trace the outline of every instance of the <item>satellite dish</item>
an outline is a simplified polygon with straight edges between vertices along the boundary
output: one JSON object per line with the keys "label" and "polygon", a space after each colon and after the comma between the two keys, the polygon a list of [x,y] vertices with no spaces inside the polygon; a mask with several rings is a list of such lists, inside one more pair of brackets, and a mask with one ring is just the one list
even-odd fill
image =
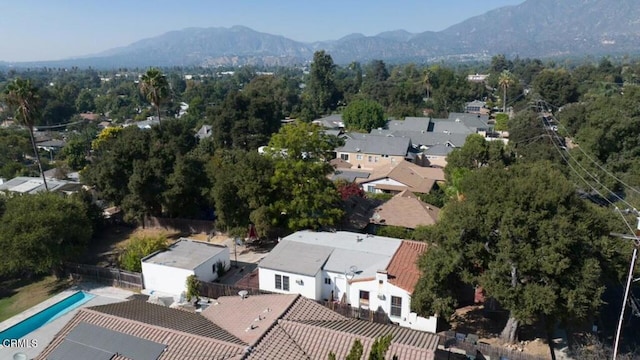
{"label": "satellite dish", "polygon": [[349,271],[348,270],[345,274],[345,276],[349,281],[353,279],[358,270],[357,267],[358,266],[352,265],[354,266],[350,266]]}

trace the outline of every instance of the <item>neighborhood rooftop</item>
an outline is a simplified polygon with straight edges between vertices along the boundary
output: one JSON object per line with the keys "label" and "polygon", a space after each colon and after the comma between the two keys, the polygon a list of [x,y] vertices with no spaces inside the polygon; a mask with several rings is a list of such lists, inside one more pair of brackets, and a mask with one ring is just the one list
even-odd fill
{"label": "neighborhood rooftop", "polygon": [[332,252],[333,248],[326,246],[309,244],[305,244],[288,240],[285,237],[260,263],[260,267],[264,268],[281,270],[301,275],[315,276],[325,263]]}
{"label": "neighborhood rooftop", "polygon": [[193,240],[185,238],[181,238],[166,250],[154,253],[142,259],[143,262],[191,270],[223,251],[225,247],[220,245]]}
{"label": "neighborhood rooftop", "polygon": [[[0,191],[7,191],[12,192],[34,194],[40,192],[45,191],[45,188],[43,179],[39,177],[17,177],[0,184]],[[49,178],[47,180],[47,184],[49,191],[76,192],[82,188],[82,184],[75,182],[63,180],[57,180]]]}
{"label": "neighborhood rooftop", "polygon": [[339,152],[345,152],[371,154],[377,154],[393,156],[405,156],[409,147],[411,144],[411,139],[407,137],[395,137],[381,136],[366,134],[361,134],[349,133],[344,144],[345,145],[335,150]]}
{"label": "neighborhood rooftop", "polygon": [[294,241],[307,244],[325,246],[332,248],[336,248],[383,255],[387,255],[395,253],[400,244],[400,240],[395,238],[355,233],[343,231],[331,232],[318,232],[307,230],[309,231],[299,231],[282,239],[285,240]]}
{"label": "neighborhood rooftop", "polygon": [[[440,338],[434,334],[391,325],[378,324],[367,321],[347,318],[313,301],[298,295],[272,295],[221,297],[200,314],[169,308],[136,300],[110,305],[81,309],[64,327],[36,359],[67,359],[59,356],[68,354],[97,354],[106,359],[180,360],[202,358],[253,359],[326,359],[331,351],[343,359],[349,351],[355,339],[360,339],[366,350],[370,348],[377,337],[392,334],[392,342],[387,355],[396,355],[405,360],[432,360]],[[113,357],[114,344],[124,344],[127,348]],[[78,339],[90,346],[76,346],[70,342]],[[89,334],[102,334],[100,339],[86,339]],[[131,345],[135,339],[145,345],[138,348]]]}

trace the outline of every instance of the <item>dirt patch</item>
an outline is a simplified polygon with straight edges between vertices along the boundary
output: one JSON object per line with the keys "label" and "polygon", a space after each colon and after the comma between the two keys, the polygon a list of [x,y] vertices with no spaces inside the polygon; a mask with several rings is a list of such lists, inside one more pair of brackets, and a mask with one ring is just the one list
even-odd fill
{"label": "dirt patch", "polygon": [[171,240],[177,240],[182,234],[175,231],[168,231],[164,229],[150,228],[136,228],[119,225],[114,225],[104,229],[92,239],[90,246],[82,262],[102,266],[113,266],[117,261],[118,256],[122,248],[126,247],[131,238],[136,237],[164,236]]}
{"label": "dirt patch", "polygon": [[521,326],[519,333],[519,342],[512,345],[504,345],[499,338],[500,334],[504,327],[508,319],[508,313],[504,311],[486,311],[482,305],[474,305],[461,308],[456,310],[450,321],[451,330],[460,333],[478,335],[480,342],[499,347],[503,346],[516,351],[520,351],[528,354],[550,359],[550,349],[546,339],[544,328],[538,324],[531,326]]}

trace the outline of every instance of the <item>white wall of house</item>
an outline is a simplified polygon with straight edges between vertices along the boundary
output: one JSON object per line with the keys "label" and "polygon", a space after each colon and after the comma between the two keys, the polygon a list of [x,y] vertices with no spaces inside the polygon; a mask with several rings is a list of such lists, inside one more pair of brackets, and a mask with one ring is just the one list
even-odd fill
{"label": "white wall of house", "polygon": [[194,271],[190,270],[166,266],[152,263],[142,262],[142,271],[144,282],[144,288],[148,290],[178,296],[186,291],[186,280],[189,275],[194,275]]}
{"label": "white wall of house", "polygon": [[212,282],[218,278],[216,270],[216,262],[221,261],[224,265],[227,271],[230,267],[230,255],[229,248],[224,247],[221,252],[199,265],[194,269],[194,272],[199,281]]}
{"label": "white wall of house", "polygon": [[381,179],[364,183],[361,183],[362,189],[366,192],[380,193],[384,191],[379,189],[375,189],[376,185],[384,185],[401,186],[406,187],[406,185],[398,181],[388,178],[385,178]]}
{"label": "white wall of house", "polygon": [[[347,281],[344,273],[338,273],[334,272],[322,271],[321,284],[321,299],[335,300],[338,301],[342,299],[343,294],[347,293],[349,285]],[[333,299],[330,298],[333,296]]]}
{"label": "white wall of house", "polygon": [[[308,276],[283,272],[264,268],[259,268],[259,285],[261,290],[264,290],[279,293],[292,294],[296,293],[308,298],[316,300],[321,298],[322,289],[320,285],[322,280],[322,271],[320,271],[314,276]],[[276,275],[281,276],[280,288],[276,288]],[[284,277],[288,277],[289,290],[284,289],[285,285]]]}
{"label": "white wall of house", "polygon": [[[424,318],[418,316],[410,310],[411,300],[411,296],[407,291],[388,282],[386,273],[381,272],[376,275],[376,280],[360,281],[352,282],[349,286],[348,295],[349,293],[348,302],[354,307],[360,307],[375,311],[381,310],[387,314],[392,322],[398,323],[401,326],[423,331],[436,332],[437,326],[437,317]],[[368,302],[361,299],[361,292],[368,292]],[[392,303],[394,299],[396,302],[392,310]],[[397,303],[399,298],[400,304]]]}

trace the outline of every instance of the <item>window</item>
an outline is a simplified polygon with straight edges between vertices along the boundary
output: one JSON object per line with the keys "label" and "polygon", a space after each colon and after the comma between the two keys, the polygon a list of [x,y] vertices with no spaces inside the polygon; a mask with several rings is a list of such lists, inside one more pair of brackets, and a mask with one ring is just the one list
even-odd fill
{"label": "window", "polygon": [[369,304],[369,292],[367,291],[360,290],[359,295],[360,306],[361,305],[368,306]]}
{"label": "window", "polygon": [[359,154],[357,156],[356,154],[356,159],[359,160],[363,160],[363,155]]}
{"label": "window", "polygon": [[401,315],[402,303],[402,299],[401,297],[391,296],[391,304],[390,315],[393,316],[400,317]]}
{"label": "window", "polygon": [[349,159],[349,154],[343,154],[345,153],[341,154],[340,153],[340,158],[345,161],[348,161]]}
{"label": "window", "polygon": [[368,162],[372,162],[373,161],[373,157],[372,156],[368,156]]}
{"label": "window", "polygon": [[325,277],[327,278],[324,278],[324,283],[328,285],[332,284],[331,283],[331,279],[329,277]]}
{"label": "window", "polygon": [[371,185],[368,185],[367,188],[367,192],[369,192],[374,193],[375,191],[375,186]]}
{"label": "window", "polygon": [[376,155],[374,158],[374,162],[378,163],[376,162],[378,162],[378,158]]}
{"label": "window", "polygon": [[289,277],[287,276],[277,275],[276,273],[275,278],[275,288],[280,290],[289,291],[290,287],[289,286]]}

